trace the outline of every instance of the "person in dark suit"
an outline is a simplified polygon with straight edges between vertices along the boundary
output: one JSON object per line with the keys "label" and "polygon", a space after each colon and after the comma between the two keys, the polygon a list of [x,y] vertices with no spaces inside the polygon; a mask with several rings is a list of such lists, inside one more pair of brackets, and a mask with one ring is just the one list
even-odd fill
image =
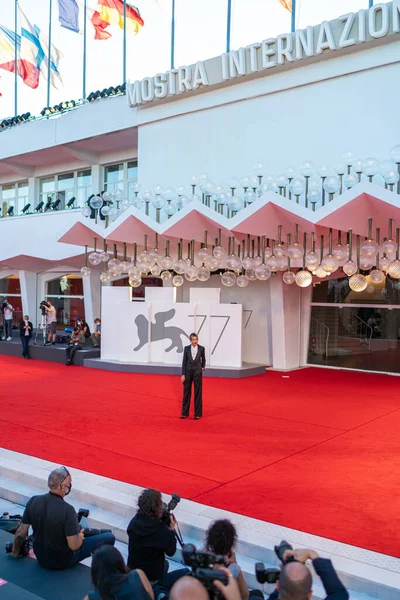
{"label": "person in dark suit", "polygon": [[195,414],[194,419],[197,420],[202,416],[202,373],[206,367],[205,350],[203,346],[198,345],[198,335],[193,332],[190,336],[190,345],[184,348],[182,367],[182,375],[181,380],[184,386],[182,405],[182,412],[181,419],[188,418],[190,407],[192,384],[194,384],[194,404]]}
{"label": "person in dark suit", "polygon": [[25,315],[23,320],[21,321],[19,326],[20,332],[21,341],[23,350],[22,355],[25,359],[29,359],[29,352],[28,350],[29,342],[32,336],[33,326],[29,320],[29,316]]}

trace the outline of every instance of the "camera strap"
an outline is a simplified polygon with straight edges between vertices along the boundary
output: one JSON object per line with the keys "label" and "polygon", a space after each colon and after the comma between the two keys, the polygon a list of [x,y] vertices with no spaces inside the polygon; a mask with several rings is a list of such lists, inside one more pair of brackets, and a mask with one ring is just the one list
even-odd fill
{"label": "camera strap", "polygon": [[178,522],[176,520],[176,527],[174,531],[176,538],[181,547],[182,549],[184,545],[184,542],[179,526]]}

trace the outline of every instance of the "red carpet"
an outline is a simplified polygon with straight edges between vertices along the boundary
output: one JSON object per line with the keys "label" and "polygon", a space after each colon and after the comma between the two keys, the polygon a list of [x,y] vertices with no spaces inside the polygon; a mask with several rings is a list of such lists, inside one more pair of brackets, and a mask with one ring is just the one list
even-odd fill
{"label": "red carpet", "polygon": [[178,377],[110,373],[37,361],[25,362],[17,358],[1,356],[0,412],[1,446],[13,450],[143,486],[152,486],[170,493],[174,491],[195,501],[399,557],[400,471],[400,382],[398,378],[381,375],[311,368],[290,373],[286,379],[278,371],[243,380],[204,379],[204,417],[201,421],[179,420],[182,387]]}

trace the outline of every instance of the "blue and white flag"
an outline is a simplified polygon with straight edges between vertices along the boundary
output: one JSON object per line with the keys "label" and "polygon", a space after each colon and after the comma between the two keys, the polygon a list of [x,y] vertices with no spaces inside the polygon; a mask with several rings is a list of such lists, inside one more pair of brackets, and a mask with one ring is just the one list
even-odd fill
{"label": "blue and white flag", "polygon": [[80,31],[79,20],[79,8],[78,4],[76,0],[58,0],[59,10],[59,21],[62,27],[78,33]]}

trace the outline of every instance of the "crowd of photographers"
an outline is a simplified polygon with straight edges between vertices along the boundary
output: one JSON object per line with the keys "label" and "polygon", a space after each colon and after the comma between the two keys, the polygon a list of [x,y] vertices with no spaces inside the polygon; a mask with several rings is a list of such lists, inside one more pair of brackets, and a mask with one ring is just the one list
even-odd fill
{"label": "crowd of photographers", "polygon": [[[208,529],[203,549],[197,551],[195,547],[184,543],[176,520],[172,512],[181,498],[174,493],[169,504],[163,503],[161,493],[153,489],[144,489],[138,500],[138,510],[128,525],[129,553],[127,566],[119,551],[114,546],[115,538],[111,531],[84,528],[84,519],[89,513],[81,508],[77,514],[73,507],[64,500],[72,489],[72,478],[65,466],[51,472],[48,479],[49,493],[32,497],[28,502],[12,543],[6,549],[17,558],[28,555],[31,546],[40,565],[46,569],[65,570],[92,555],[91,573],[93,588],[83,600],[159,600],[170,598],[174,600],[203,600],[218,598],[229,600],[246,600],[265,597],[260,590],[249,590],[236,557],[237,531],[229,520],[216,520]],[[281,569],[266,569],[262,563],[256,564],[256,576],[259,583],[275,584],[275,588],[268,600],[310,600],[312,593],[312,575],[306,563],[311,562],[324,587],[327,600],[349,600],[348,592],[340,581],[330,560],[319,557],[315,551],[306,549],[294,549],[286,542],[282,542],[274,549],[281,563]],[[181,544],[185,567],[170,572],[166,556],[172,557],[177,549],[177,541]],[[30,527],[34,533],[29,536]]]}

